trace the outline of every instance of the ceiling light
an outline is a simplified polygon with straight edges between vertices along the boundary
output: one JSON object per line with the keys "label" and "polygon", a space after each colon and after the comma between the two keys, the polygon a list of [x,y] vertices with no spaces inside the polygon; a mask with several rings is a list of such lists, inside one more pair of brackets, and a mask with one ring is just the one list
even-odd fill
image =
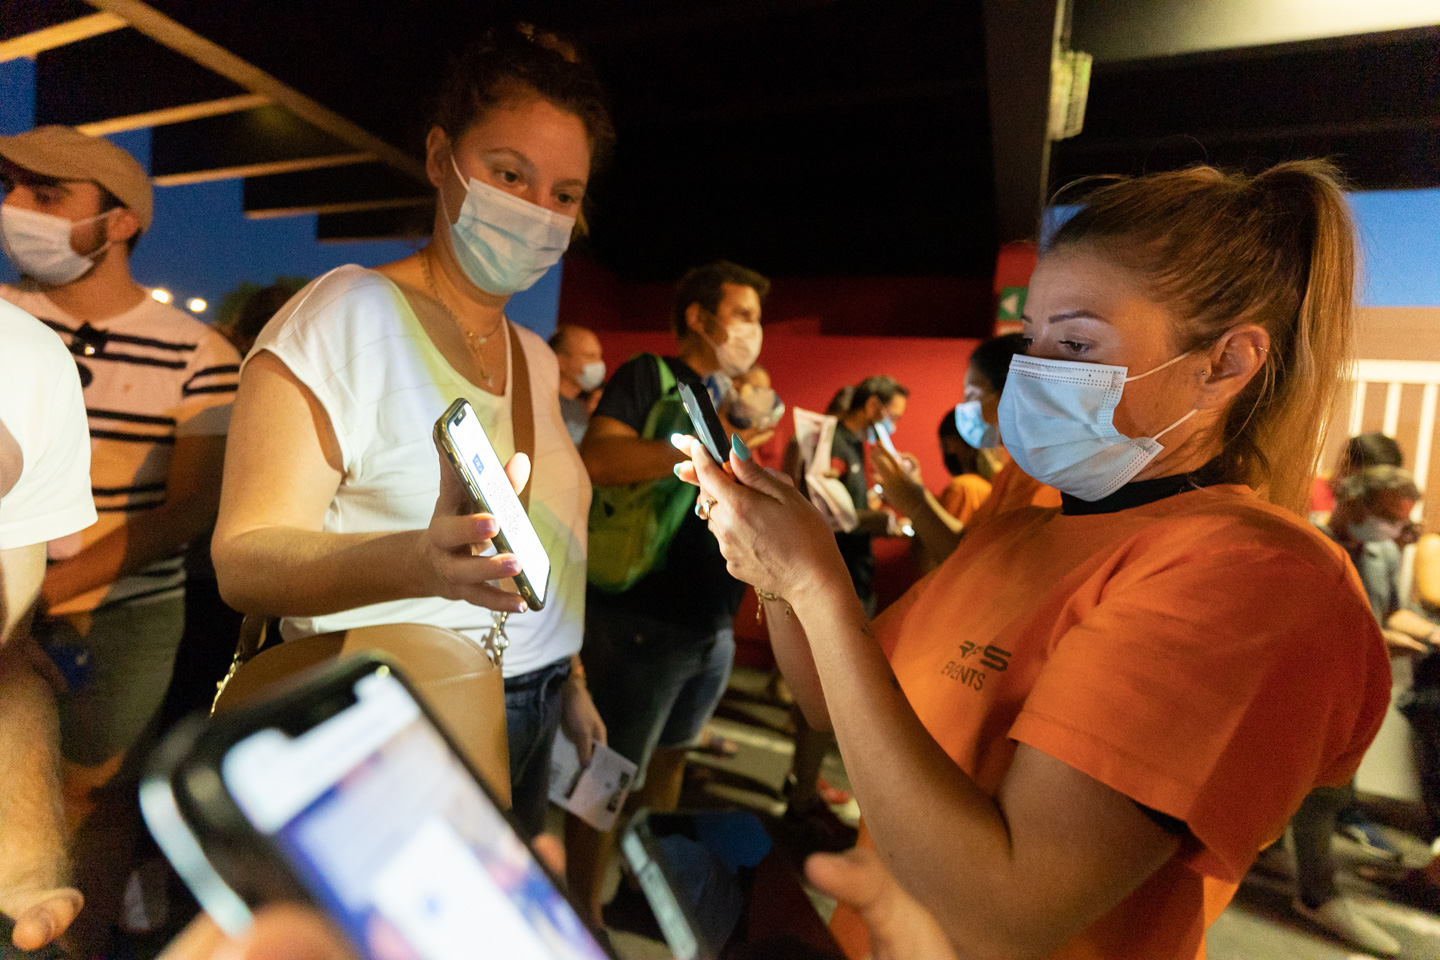
{"label": "ceiling light", "polygon": [[168,304],[172,298],[170,292],[162,288],[154,288],[151,292],[152,298],[161,303]]}
{"label": "ceiling light", "polygon": [[207,303],[204,299],[198,298],[192,298],[187,303],[187,307],[190,311],[198,314],[204,311],[207,307]]}

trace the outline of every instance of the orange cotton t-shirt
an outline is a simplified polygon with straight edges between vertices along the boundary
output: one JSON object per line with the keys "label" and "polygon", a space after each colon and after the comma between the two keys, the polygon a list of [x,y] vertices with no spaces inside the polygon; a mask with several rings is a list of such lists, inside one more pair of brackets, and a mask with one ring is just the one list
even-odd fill
{"label": "orange cotton t-shirt", "polygon": [[984,502],[991,492],[992,484],[977,474],[961,474],[952,478],[938,499],[942,507],[952,516],[964,524],[969,523],[977,510]]}
{"label": "orange cotton t-shirt", "polygon": [[1026,474],[1012,460],[993,477],[991,492],[967,523],[972,528],[1011,511],[1032,506],[1058,509],[1061,503],[1061,495],[1059,491],[1043,484]]}
{"label": "orange cotton t-shirt", "polygon": [[[878,618],[873,626],[900,684],[922,723],[951,758],[991,796],[999,790],[1019,743],[1030,744],[1148,807],[1183,821],[1189,832],[1178,853],[1135,892],[1053,956],[1067,960],[1190,960],[1202,954],[1204,929],[1218,914],[1260,849],[1277,838],[1311,787],[1348,783],[1379,726],[1389,698],[1390,668],[1381,637],[1355,571],[1342,551],[1317,531],[1240,486],[1222,484],[1105,514],[1065,515],[1059,509],[1022,508],[973,528],[950,559]],[[868,954],[863,926],[853,912],[840,909],[833,928],[851,957]]]}

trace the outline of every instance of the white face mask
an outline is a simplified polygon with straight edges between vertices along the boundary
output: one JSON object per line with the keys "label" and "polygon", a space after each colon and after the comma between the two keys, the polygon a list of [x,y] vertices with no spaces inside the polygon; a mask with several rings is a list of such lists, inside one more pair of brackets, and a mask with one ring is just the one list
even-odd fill
{"label": "white face mask", "polygon": [[[468,191],[458,219],[451,227],[452,249],[466,276],[479,288],[497,296],[506,296],[531,287],[566,252],[576,220],[548,210],[473,178],[467,180],[459,170],[452,155],[450,164]],[[449,216],[442,190],[439,199],[447,221]]]}
{"label": "white face mask", "polygon": [[1372,514],[1362,522],[1350,526],[1350,535],[1356,540],[1362,543],[1382,543],[1388,541],[1394,541],[1401,536],[1407,526],[1406,521],[1386,520]]}
{"label": "white face mask", "polygon": [[1100,500],[1124,486],[1164,449],[1157,440],[1196,414],[1195,408],[1153,437],[1126,438],[1111,422],[1126,383],[1146,377],[1182,360],[1188,352],[1135,377],[1126,377],[1127,367],[1014,356],[999,407],[999,426],[1006,448],[1021,470],[1042,483],[1089,502]]}
{"label": "white face mask", "polygon": [[582,391],[588,392],[594,390],[604,382],[606,367],[603,361],[594,361],[583,365],[582,370],[576,380]]}
{"label": "white face mask", "polygon": [[757,323],[735,323],[727,326],[728,334],[724,343],[717,345],[701,331],[701,337],[715,350],[717,361],[725,373],[732,378],[748,372],[760,355],[763,339],[762,327]]}
{"label": "white face mask", "polygon": [[95,265],[95,258],[112,244],[107,242],[87,256],[76,253],[70,245],[71,228],[106,217],[109,211],[78,221],[4,205],[0,210],[0,238],[7,256],[22,274],[50,286],[67,284],[81,277]]}
{"label": "white face mask", "polygon": [[972,447],[978,449],[995,449],[1001,445],[999,427],[984,420],[982,412],[982,403],[979,399],[959,403],[955,409],[955,424],[961,438]]}

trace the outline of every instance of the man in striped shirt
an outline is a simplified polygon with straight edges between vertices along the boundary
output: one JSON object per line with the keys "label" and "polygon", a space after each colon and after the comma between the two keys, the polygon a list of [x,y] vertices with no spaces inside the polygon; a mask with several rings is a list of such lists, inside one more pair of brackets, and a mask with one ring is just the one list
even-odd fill
{"label": "man in striped shirt", "polygon": [[157,301],[130,277],[129,254],[152,218],[152,191],[144,169],[127,152],[110,142],[61,127],[46,127],[0,140],[0,176],[6,191],[0,214],[4,250],[23,276],[19,286],[0,286],[0,296],[38,318],[61,336],[76,361],[83,387],[92,445],[91,484],[100,521],[80,534],[53,543],[41,598],[48,615],[35,631],[67,676],[69,691],[60,698],[61,737],[72,823],[85,814],[92,792],[112,779],[156,712],[166,689],[183,627],[183,547],[212,524],[218,507],[225,437],[238,376],[239,355],[224,338],[189,315]]}

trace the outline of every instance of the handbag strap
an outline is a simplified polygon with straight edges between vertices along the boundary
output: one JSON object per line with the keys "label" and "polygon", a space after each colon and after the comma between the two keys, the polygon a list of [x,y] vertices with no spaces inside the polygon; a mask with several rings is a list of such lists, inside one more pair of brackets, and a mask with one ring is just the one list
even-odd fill
{"label": "handbag strap", "polygon": [[531,479],[519,495],[522,504],[528,512],[530,493],[534,485],[535,420],[530,377],[525,353],[514,323],[507,320],[511,356],[512,393],[512,428],[515,451],[525,453],[530,460],[532,472]]}

